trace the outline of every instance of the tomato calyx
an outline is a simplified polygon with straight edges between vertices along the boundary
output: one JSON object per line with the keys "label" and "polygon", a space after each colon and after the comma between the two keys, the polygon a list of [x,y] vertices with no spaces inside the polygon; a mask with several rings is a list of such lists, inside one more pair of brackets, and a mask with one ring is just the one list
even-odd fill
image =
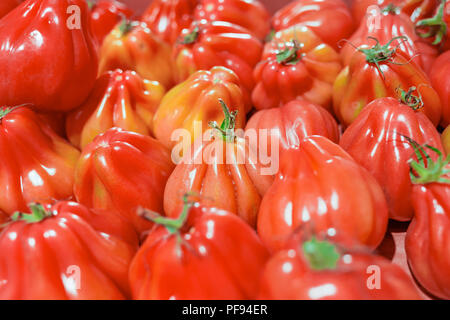
{"label": "tomato calyx", "polygon": [[25,103],[25,104],[18,105],[13,107],[6,106],[0,107],[0,124],[2,120],[2,119],[12,112],[19,108],[27,106],[31,106],[33,105],[29,103]]}
{"label": "tomato calyx", "polygon": [[131,20],[130,20],[124,16],[122,18],[121,24],[120,22],[119,28],[121,35],[124,36],[133,30],[133,29],[136,24]]}
{"label": "tomato calyx", "polygon": [[236,119],[238,112],[237,110],[231,112],[225,102],[221,99],[219,99],[219,103],[220,103],[225,116],[223,121],[220,126],[214,121],[209,122],[209,126],[214,129],[220,132],[223,139],[227,142],[234,142],[236,137],[235,134]]}
{"label": "tomato calyx", "polygon": [[41,204],[37,203],[34,203],[29,205],[30,211],[32,212],[28,213],[17,212],[12,215],[11,219],[13,222],[16,221],[24,221],[27,223],[38,223],[49,217],[53,216],[51,212],[45,210],[45,209]]}
{"label": "tomato calyx", "polygon": [[301,54],[299,57],[298,50],[303,46],[295,40],[292,40],[292,42],[286,44],[286,46],[284,49],[279,51],[276,55],[276,57],[277,63],[287,65],[296,65],[301,59],[304,55],[305,54]]}
{"label": "tomato calyx", "polygon": [[[436,15],[430,18],[424,19],[417,22],[415,26],[415,30],[417,35],[422,38],[429,38],[434,36],[434,40],[432,44],[436,45],[440,44],[443,40],[447,32],[447,25],[443,19],[444,15],[445,0],[442,0],[440,5],[438,8]],[[424,32],[423,29],[429,29],[429,32]]]}
{"label": "tomato calyx", "polygon": [[200,30],[199,27],[195,27],[192,31],[185,36],[184,36],[180,42],[180,44],[188,45],[193,43],[196,42],[200,34]]}
{"label": "tomato calyx", "polygon": [[381,10],[382,13],[387,14],[399,14],[400,10],[400,8],[396,6],[392,3],[390,3]]}
{"label": "tomato calyx", "polygon": [[[418,89],[414,86],[413,86],[408,89],[408,91],[404,91],[403,89],[399,88],[395,91],[399,92],[399,96],[400,95],[399,99],[401,103],[406,105],[412,109],[412,110],[416,111],[422,108],[424,105],[422,97]],[[418,91],[418,96],[414,95],[414,91]]]}
{"label": "tomato calyx", "polygon": [[328,241],[320,241],[313,237],[310,240],[303,243],[302,248],[303,254],[307,260],[311,269],[318,271],[325,270],[331,270],[335,269],[340,258],[340,254],[338,253],[336,245],[335,245]]}
{"label": "tomato calyx", "polygon": [[86,1],[88,6],[89,10],[92,10],[95,5],[96,5],[96,1],[94,0],[88,0]]}

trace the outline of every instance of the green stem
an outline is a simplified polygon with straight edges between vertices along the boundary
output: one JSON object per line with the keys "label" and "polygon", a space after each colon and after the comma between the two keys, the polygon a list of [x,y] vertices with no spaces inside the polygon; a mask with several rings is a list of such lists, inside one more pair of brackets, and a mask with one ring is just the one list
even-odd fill
{"label": "green stem", "polygon": [[237,110],[232,112],[231,113],[229,109],[225,102],[221,99],[219,99],[219,103],[220,103],[225,116],[225,117],[223,121],[219,127],[217,123],[218,122],[213,121],[209,123],[209,126],[214,129],[218,130],[222,135],[223,139],[226,141],[233,142],[235,138],[234,130],[235,130],[236,123],[236,119],[238,112]]}
{"label": "green stem", "polygon": [[[436,15],[431,18],[421,20],[417,22],[415,26],[416,32],[420,37],[424,38],[428,38],[434,36],[435,40],[433,41],[433,45],[437,45],[441,43],[445,36],[447,32],[447,25],[444,20],[444,16],[445,0],[443,0],[440,5],[437,11]],[[426,28],[428,27],[431,29],[427,32],[419,32],[419,28]]]}
{"label": "green stem", "polygon": [[[422,97],[420,93],[416,87],[413,86],[409,88],[407,92],[406,92],[401,88],[396,89],[400,92],[400,96],[399,98],[400,102],[408,106],[415,111],[421,109],[424,105]],[[412,94],[415,90],[416,91],[420,94],[417,96]]]}
{"label": "green stem", "polygon": [[318,271],[323,270],[335,269],[339,260],[340,256],[335,245],[327,241],[317,241],[314,236],[312,239],[308,241],[303,243],[302,247],[304,256],[308,261],[311,268]]}
{"label": "green stem", "polygon": [[31,213],[26,213],[18,212],[14,213],[12,217],[11,216],[12,221],[24,221],[28,223],[36,223],[40,222],[46,218],[53,216],[50,212],[46,211],[44,207],[40,204],[35,203],[28,206],[30,207]]}
{"label": "green stem", "polygon": [[185,44],[186,45],[191,44],[197,41],[198,38],[200,34],[200,31],[198,27],[195,27],[194,30],[185,36],[183,38],[180,42],[181,44]]}
{"label": "green stem", "polygon": [[301,59],[302,55],[299,56],[298,51],[299,50],[301,46],[294,40],[292,40],[292,45],[286,45],[285,49],[284,49],[280,51],[276,54],[276,59],[279,64],[290,65],[296,65]]}
{"label": "green stem", "polygon": [[121,24],[119,25],[119,29],[121,33],[122,36],[124,36],[133,30],[133,21],[129,20],[127,17],[123,16]]}

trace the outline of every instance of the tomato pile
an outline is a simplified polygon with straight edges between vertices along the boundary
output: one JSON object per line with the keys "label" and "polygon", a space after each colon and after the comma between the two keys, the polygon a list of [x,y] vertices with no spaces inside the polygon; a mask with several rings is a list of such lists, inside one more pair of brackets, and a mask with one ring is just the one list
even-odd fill
{"label": "tomato pile", "polygon": [[[272,15],[259,0],[152,0],[141,17],[117,0],[0,0],[0,299],[422,299],[425,295],[437,299],[450,299],[450,10],[450,0],[350,0],[294,0]],[[405,250],[409,267],[401,266],[380,250],[392,224],[401,225],[407,235],[401,250]]]}

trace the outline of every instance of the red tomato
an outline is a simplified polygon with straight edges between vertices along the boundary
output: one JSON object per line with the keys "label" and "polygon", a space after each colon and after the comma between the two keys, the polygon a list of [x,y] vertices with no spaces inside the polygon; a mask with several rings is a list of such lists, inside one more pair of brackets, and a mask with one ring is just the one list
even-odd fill
{"label": "red tomato", "polygon": [[335,81],[333,89],[333,105],[336,116],[344,126],[350,125],[368,103],[378,98],[387,97],[397,97],[397,90],[414,87],[419,88],[423,101],[423,107],[419,109],[432,121],[434,125],[438,125],[441,117],[441,103],[438,95],[432,87],[426,74],[401,50],[396,50],[394,43],[402,40],[394,38],[382,46],[375,38],[376,44],[371,47],[363,45],[355,52],[348,66],[343,69]]}
{"label": "red tomato", "polygon": [[170,158],[170,153],[157,141],[153,138],[135,133],[124,131],[118,128],[113,128],[100,135],[84,149],[76,169],[75,176],[74,194],[79,202],[91,208],[118,212],[141,233],[149,229],[151,224],[138,216],[137,209],[143,207],[158,212],[162,212],[164,187],[169,176],[173,169],[173,165]]}
{"label": "red tomato", "polygon": [[66,134],[65,123],[66,114],[62,112],[41,112],[36,114],[42,119],[43,123],[44,122],[50,126],[55,133],[64,138],[65,138]]}
{"label": "red tomato", "polygon": [[396,48],[406,54],[409,60],[413,61],[425,71],[428,72],[431,68],[431,66],[438,54],[437,50],[425,41],[420,39],[415,32],[413,24],[407,15],[391,9],[377,14],[377,16],[368,14],[361,23],[359,28],[350,38],[342,49],[341,54],[344,64],[347,65],[350,63],[355,51],[355,47],[359,47],[362,45],[369,45],[373,40],[370,38],[376,38],[381,43],[387,43],[393,38],[402,36],[406,38],[398,40]]}
{"label": "red tomato", "polygon": [[123,299],[129,295],[128,274],[128,267],[138,247],[135,231],[116,216],[93,211],[75,202],[59,202],[53,205],[44,206],[36,204],[30,205],[30,213],[16,213],[11,220],[0,232],[0,285],[0,300],[57,299],[70,300],[101,299]]}
{"label": "red tomato", "polygon": [[282,249],[295,230],[311,229],[315,233],[328,231],[346,234],[348,237],[372,248],[376,248],[383,238],[387,228],[388,216],[387,204],[380,186],[367,170],[357,164],[342,148],[322,136],[310,136],[300,142],[300,148],[288,150],[282,153],[280,161],[280,171],[272,185],[265,195],[260,206],[257,225],[259,234],[264,243],[273,251]]}
{"label": "red tomato", "polygon": [[444,149],[446,152],[446,154],[450,154],[450,124],[443,132],[441,137],[444,148]]}
{"label": "red tomato", "polygon": [[226,22],[216,21],[210,22],[203,21],[199,22],[194,22],[189,29],[184,29],[180,37],[181,40],[176,44],[174,49],[175,65],[175,78],[178,83],[188,78],[191,74],[198,70],[208,70],[215,66],[224,66],[234,71],[238,76],[246,89],[250,92],[254,86],[254,81],[252,75],[253,69],[260,59],[262,50],[262,43],[245,28]]}
{"label": "red tomato", "polygon": [[309,28],[302,26],[295,26],[278,32],[270,42],[266,44],[261,60],[254,70],[254,78],[256,82],[256,86],[252,94],[252,100],[255,107],[259,109],[275,108],[296,99],[305,99],[329,109],[331,103],[333,83],[341,69],[340,56],[333,48],[323,43]]}
{"label": "red tomato", "polygon": [[[90,31],[90,25],[87,6],[84,0],[30,0],[23,3],[10,14],[0,20],[0,95],[0,105],[14,106],[24,103],[32,103],[39,111],[68,111],[79,105],[86,98],[94,83],[97,72],[97,53]],[[76,6],[75,12],[67,13],[68,6]]]}
{"label": "red tomato", "polygon": [[419,36],[423,38],[428,38],[433,41],[432,44],[435,45],[440,45],[440,48],[444,50],[450,50],[450,2],[441,0],[441,3],[437,9],[435,14],[433,17],[421,20],[416,23],[416,31]]}
{"label": "red tomato", "polygon": [[[389,206],[390,218],[400,221],[409,221],[413,214],[411,202],[411,195],[412,187],[409,177],[409,168],[408,161],[415,153],[404,135],[420,143],[426,143],[442,150],[439,133],[434,126],[423,113],[419,112],[412,107],[393,98],[382,98],[374,101],[369,104],[343,134],[340,144],[357,162],[373,174],[383,188]],[[413,95],[410,99],[416,99]]]}
{"label": "red tomato", "polygon": [[119,127],[125,130],[135,132],[146,135],[150,135],[153,130],[153,115],[156,111],[165,93],[164,87],[155,81],[151,81],[141,78],[135,71],[124,71],[119,69],[107,72],[98,78],[93,90],[88,98],[81,106],[70,113],[66,119],[67,134],[72,144],[82,149],[98,135],[113,127]]}
{"label": "red tomato", "polygon": [[346,4],[341,0],[295,0],[276,12],[272,20],[273,28],[278,31],[297,25],[307,26],[309,28],[327,44],[337,50],[339,41],[346,38],[351,35],[354,29],[353,20],[350,12]]}
{"label": "red tomato", "polygon": [[434,89],[436,90],[440,97],[442,105],[442,116],[441,123],[444,127],[450,124],[450,64],[450,51],[447,51],[438,57],[435,61],[433,65],[432,69],[430,73],[430,78]]}
{"label": "red tomato", "polygon": [[151,219],[160,225],[151,232],[133,260],[130,267],[129,278],[134,299],[174,299],[178,300],[195,299],[203,300],[210,299],[254,299],[257,293],[261,271],[268,258],[268,253],[255,232],[244,222],[229,212],[193,203],[185,203],[184,207],[175,213],[178,219],[165,219],[152,214]]}
{"label": "red tomato", "polygon": [[23,1],[21,0],[2,0],[0,3],[0,18],[1,18],[11,11],[16,7]]}
{"label": "red tomato", "polygon": [[134,70],[142,77],[151,81],[158,81],[168,90],[173,84],[173,67],[171,59],[171,47],[151,32],[145,23],[125,20],[117,26],[105,37],[100,52],[100,56],[99,75],[116,69],[129,70]]}
{"label": "red tomato", "polygon": [[414,173],[410,178],[414,184],[411,197],[414,210],[414,217],[408,229],[405,242],[409,265],[415,277],[425,289],[436,296],[445,299],[450,299],[450,183],[450,155],[445,160],[442,154],[438,153],[438,159],[433,162],[427,161],[426,166],[421,160],[410,163]]}
{"label": "red tomato", "polygon": [[0,184],[1,188],[0,197],[0,209],[9,215],[18,210],[27,210],[27,203],[51,199],[66,199],[72,196],[74,168],[79,157],[79,151],[52,131],[53,130],[40,119],[38,115],[28,108],[24,107],[8,108],[4,107],[0,109],[0,137],[1,167]]}
{"label": "red tomato", "polygon": [[125,18],[129,18],[133,15],[133,11],[131,10],[124,4],[115,0],[87,0],[89,6],[91,11],[91,26],[93,35],[97,42],[101,45],[104,39],[110,32],[121,20]]}
{"label": "red tomato", "polygon": [[360,250],[349,250],[338,249],[338,246],[328,241],[318,240],[314,238],[292,248],[276,253],[267,263],[263,273],[259,298],[263,299],[296,300],[410,300],[422,300],[411,279],[401,268],[383,257],[372,254],[368,251]]}
{"label": "red tomato", "polygon": [[231,113],[225,103],[221,101],[225,115],[225,119],[220,127],[214,127],[213,132],[209,140],[194,142],[189,153],[184,153],[183,157],[168,180],[164,194],[164,211],[170,216],[181,203],[180,194],[192,191],[202,196],[201,202],[235,213],[252,226],[256,226],[256,218],[262,194],[270,184],[270,176],[261,176],[262,167],[254,156],[254,150],[250,150],[247,140],[235,134],[236,112]]}

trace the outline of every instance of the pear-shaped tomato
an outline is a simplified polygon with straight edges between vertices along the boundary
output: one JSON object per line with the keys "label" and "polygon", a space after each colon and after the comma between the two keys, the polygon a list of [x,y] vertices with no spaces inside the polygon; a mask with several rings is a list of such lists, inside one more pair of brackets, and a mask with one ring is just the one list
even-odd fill
{"label": "pear-shaped tomato", "polygon": [[450,125],[450,65],[450,51],[446,51],[437,58],[434,63],[432,69],[430,73],[430,78],[434,89],[436,90],[440,97],[442,105],[442,116],[441,123],[444,127]]}
{"label": "pear-shaped tomato", "polygon": [[94,40],[91,35],[89,17],[87,5],[84,0],[27,0],[0,21],[0,106],[13,106],[28,103],[33,104],[36,110],[45,111],[68,111],[81,104],[88,95],[93,86],[97,73],[97,53]]}
{"label": "pear-shaped tomato", "polygon": [[16,7],[23,1],[21,0],[2,0],[0,3],[0,18],[1,18],[11,11]]}
{"label": "pear-shaped tomato", "polygon": [[90,210],[78,203],[65,201],[50,205],[31,204],[29,210],[15,214],[12,218],[0,231],[0,300],[39,300],[43,299],[60,300],[124,299],[129,296],[128,267],[138,247],[137,236],[133,229],[114,214]]}
{"label": "pear-shaped tomato", "polygon": [[123,71],[119,69],[107,72],[98,78],[95,86],[88,99],[78,108],[71,112],[68,116],[66,121],[67,135],[72,144],[83,149],[89,143],[98,135],[113,127],[119,127],[125,130],[135,132],[146,135],[151,135],[153,127],[153,116],[157,109],[165,93],[164,87],[155,81],[151,81],[141,78],[135,71]]}

